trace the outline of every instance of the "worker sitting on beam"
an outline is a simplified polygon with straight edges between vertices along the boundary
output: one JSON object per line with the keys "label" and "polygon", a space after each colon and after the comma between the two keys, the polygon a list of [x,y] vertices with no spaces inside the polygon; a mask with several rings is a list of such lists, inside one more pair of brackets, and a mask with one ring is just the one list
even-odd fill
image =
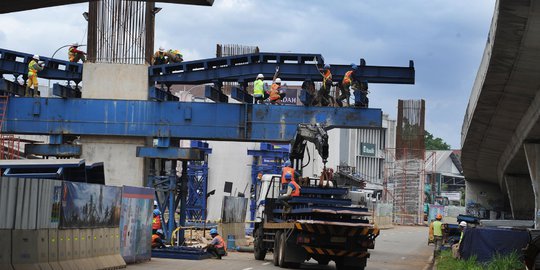
{"label": "worker sitting on beam", "polygon": [[179,52],[181,51],[177,50],[169,49],[166,54],[169,63],[179,63],[183,62],[183,55]]}
{"label": "worker sitting on beam", "polygon": [[79,44],[77,43],[73,43],[72,46],[69,47],[68,52],[68,57],[70,62],[74,62],[75,63],[79,62],[79,60],[82,60],[83,64],[86,61],[85,52],[80,50],[78,50]]}
{"label": "worker sitting on beam", "polygon": [[153,65],[158,65],[167,64],[168,62],[168,60],[166,56],[165,49],[162,47],[160,47],[158,51],[157,50],[153,56]]}

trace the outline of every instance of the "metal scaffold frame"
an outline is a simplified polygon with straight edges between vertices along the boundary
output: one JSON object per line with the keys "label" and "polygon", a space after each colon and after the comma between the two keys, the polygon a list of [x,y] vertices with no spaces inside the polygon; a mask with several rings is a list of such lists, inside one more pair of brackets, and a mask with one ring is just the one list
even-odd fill
{"label": "metal scaffold frame", "polygon": [[208,172],[209,172],[208,155],[212,153],[212,150],[207,143],[199,141],[191,141],[191,148],[201,149],[204,153],[204,159],[200,161],[189,161],[187,169],[188,183],[188,192],[186,202],[186,213],[188,222],[198,222],[205,223],[207,216]]}

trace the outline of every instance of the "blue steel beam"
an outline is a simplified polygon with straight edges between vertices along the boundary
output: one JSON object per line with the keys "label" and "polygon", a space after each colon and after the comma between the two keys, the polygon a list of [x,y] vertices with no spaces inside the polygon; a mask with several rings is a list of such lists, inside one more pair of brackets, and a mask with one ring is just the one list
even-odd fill
{"label": "blue steel beam", "polygon": [[[77,83],[82,81],[82,71],[83,65],[77,63],[40,56],[40,60],[43,61],[45,66],[44,70],[39,72],[38,75],[40,78],[73,81]],[[28,71],[28,64],[34,55],[31,54],[18,52],[0,48],[0,74],[10,74],[27,76]]]}
{"label": "blue steel beam", "polygon": [[136,154],[137,157],[151,158],[155,158],[171,160],[182,160],[186,161],[191,160],[204,160],[204,152],[198,149],[186,148],[169,147],[165,148],[153,147],[137,147]]}
{"label": "blue steel beam", "polygon": [[79,145],[57,144],[26,144],[24,151],[26,156],[31,154],[43,156],[68,157],[80,157],[82,154],[82,147]]}
{"label": "blue steel beam", "polygon": [[347,128],[380,128],[382,123],[382,113],[381,109],[365,108],[348,108],[288,106],[280,106],[257,104],[202,103],[182,102],[163,102],[123,100],[33,98],[14,97],[9,99],[8,109],[3,126],[3,132],[17,134],[41,134],[45,135],[58,134],[155,137],[164,137],[188,139],[237,141],[288,142],[294,138],[299,123],[311,124],[320,123],[329,129],[342,127]]}
{"label": "blue steel beam", "polygon": [[[270,79],[274,74],[276,66],[280,67],[280,79],[288,81],[302,81],[306,80],[321,81],[322,77],[318,70],[325,62],[320,54],[265,53],[243,55],[199,60],[166,65],[152,66],[149,69],[150,80],[160,83],[171,84],[201,84],[215,81],[246,82],[254,80],[257,74],[261,73]],[[414,84],[415,76],[414,64],[411,60],[408,67],[382,66],[368,66],[362,58],[355,76],[357,80],[362,81],[366,80],[373,83]],[[330,65],[334,81],[341,81],[345,73],[351,69],[350,65]]]}

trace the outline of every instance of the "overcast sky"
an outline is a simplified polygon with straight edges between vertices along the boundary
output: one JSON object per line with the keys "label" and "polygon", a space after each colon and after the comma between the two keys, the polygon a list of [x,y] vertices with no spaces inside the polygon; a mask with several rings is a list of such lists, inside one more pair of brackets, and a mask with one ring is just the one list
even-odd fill
{"label": "overcast sky", "polygon": [[[156,47],[176,48],[182,51],[186,60],[215,57],[215,44],[231,44],[256,45],[266,52],[321,53],[328,63],[341,64],[358,63],[360,58],[364,58],[369,65],[384,65],[407,66],[409,60],[414,60],[416,71],[416,85],[394,85],[370,84],[370,107],[381,108],[395,120],[398,99],[426,99],[426,129],[437,137],[441,137],[455,148],[460,148],[460,133],[466,106],[486,42],[494,7],[495,0],[406,0],[341,0],[337,1],[307,0],[215,0],[214,7],[203,7],[157,3],[163,9],[156,17]],[[87,25],[81,14],[88,9],[88,4],[73,5],[0,15],[0,47],[30,53],[51,56],[58,47],[74,42],[86,43]],[[67,59],[66,52],[61,52],[55,57]]]}

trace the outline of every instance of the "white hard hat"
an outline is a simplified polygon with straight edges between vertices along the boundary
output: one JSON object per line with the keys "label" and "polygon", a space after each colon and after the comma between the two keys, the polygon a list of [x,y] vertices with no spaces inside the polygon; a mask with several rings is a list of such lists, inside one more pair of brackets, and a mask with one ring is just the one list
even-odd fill
{"label": "white hard hat", "polygon": [[159,47],[159,50],[160,52],[164,52],[165,50],[163,47]]}
{"label": "white hard hat", "polygon": [[461,221],[459,224],[459,226],[464,227],[468,226],[466,225],[468,224],[464,221]]}
{"label": "white hard hat", "polygon": [[33,55],[33,59],[40,61],[38,60],[40,60],[39,55]]}
{"label": "white hard hat", "polygon": [[158,206],[158,204],[156,200],[154,200],[154,206]]}
{"label": "white hard hat", "polygon": [[279,78],[278,77],[275,81],[276,84],[281,84],[281,79]]}
{"label": "white hard hat", "polygon": [[77,47],[80,45],[76,42],[72,44],[72,46]]}
{"label": "white hard hat", "polygon": [[264,78],[264,75],[262,74],[258,74],[256,78],[259,79],[260,78]]}

